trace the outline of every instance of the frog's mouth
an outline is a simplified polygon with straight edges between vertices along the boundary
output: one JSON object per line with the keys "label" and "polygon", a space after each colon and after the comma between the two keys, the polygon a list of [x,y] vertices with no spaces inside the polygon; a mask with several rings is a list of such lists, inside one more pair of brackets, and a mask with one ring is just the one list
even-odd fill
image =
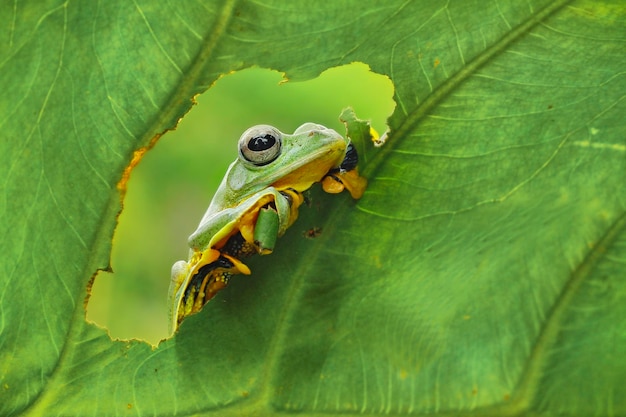
{"label": "frog's mouth", "polygon": [[321,181],[329,171],[339,168],[345,159],[346,151],[345,142],[309,155],[309,161],[307,162],[289,167],[290,172],[286,173],[281,173],[278,180],[270,184],[278,190],[289,188],[302,192],[310,188],[313,183]]}

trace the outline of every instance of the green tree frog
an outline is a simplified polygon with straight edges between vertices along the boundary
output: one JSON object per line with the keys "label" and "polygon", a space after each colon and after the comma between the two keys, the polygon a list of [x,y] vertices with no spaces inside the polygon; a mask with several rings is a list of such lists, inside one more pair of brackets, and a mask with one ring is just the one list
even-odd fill
{"label": "green tree frog", "polygon": [[199,311],[220,289],[224,288],[233,274],[250,274],[250,270],[240,259],[255,254],[265,255],[272,252],[275,242],[297,218],[299,206],[304,202],[303,193],[316,182],[322,182],[323,189],[330,193],[339,193],[346,188],[355,199],[361,198],[366,186],[366,180],[359,176],[356,168],[358,157],[350,141],[333,130],[314,123],[304,123],[290,136],[269,125],[259,125],[246,130],[239,140],[239,156],[228,169],[196,231],[189,236],[190,255],[188,261],[181,260],[173,264],[169,294],[170,326],[173,332],[185,317]]}

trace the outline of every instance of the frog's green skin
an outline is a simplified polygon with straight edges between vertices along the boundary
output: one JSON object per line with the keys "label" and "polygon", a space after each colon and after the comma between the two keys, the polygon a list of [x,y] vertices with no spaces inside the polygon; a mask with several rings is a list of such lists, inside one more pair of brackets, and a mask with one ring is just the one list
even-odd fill
{"label": "frog's green skin", "polygon": [[[172,279],[169,298],[172,331],[176,329],[184,317],[198,311],[217,291],[225,286],[229,275],[237,273],[250,274],[249,269],[238,260],[255,252],[263,254],[270,253],[276,237],[282,235],[296,219],[298,207],[303,201],[302,192],[310,188],[313,183],[321,181],[330,171],[337,172],[343,161],[350,141],[333,130],[314,123],[305,123],[291,135],[283,133],[268,125],[260,125],[248,129],[239,140],[239,158],[231,164],[208,209],[195,232],[189,237],[190,261],[178,261],[172,268]],[[193,277],[198,277],[200,268],[204,271],[209,270],[201,286],[189,287]],[[366,182],[354,170],[353,174],[362,182],[357,186],[361,194]],[[269,215],[259,216],[262,207]],[[232,249],[234,244],[239,248],[241,242],[244,249]],[[341,192],[341,189],[327,192]],[[277,216],[277,221],[270,221]]]}

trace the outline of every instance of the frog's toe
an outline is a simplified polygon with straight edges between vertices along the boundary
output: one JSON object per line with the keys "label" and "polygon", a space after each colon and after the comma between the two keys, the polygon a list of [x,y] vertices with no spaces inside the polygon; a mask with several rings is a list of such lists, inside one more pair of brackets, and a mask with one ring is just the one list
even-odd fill
{"label": "frog's toe", "polygon": [[174,263],[171,270],[171,279],[173,284],[178,284],[175,286],[179,287],[186,275],[186,273],[188,268],[188,264],[185,260],[181,260]]}

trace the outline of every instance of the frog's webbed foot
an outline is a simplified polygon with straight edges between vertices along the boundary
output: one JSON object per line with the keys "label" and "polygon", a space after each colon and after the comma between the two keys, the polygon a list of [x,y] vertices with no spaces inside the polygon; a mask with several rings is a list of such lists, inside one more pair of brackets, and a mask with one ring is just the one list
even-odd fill
{"label": "frog's webbed foot", "polygon": [[334,194],[342,192],[346,188],[353,198],[357,199],[361,198],[367,186],[367,180],[363,177],[359,176],[357,168],[358,160],[358,154],[352,143],[348,145],[345,158],[340,166],[328,172],[322,180],[322,187],[325,192]]}
{"label": "frog's webbed foot", "polygon": [[227,285],[230,277],[235,274],[250,274],[250,269],[238,259],[214,249],[208,249],[202,253],[198,252],[194,253],[189,262],[181,261],[176,262],[172,268],[172,282],[170,288],[170,306],[171,324],[174,328],[178,327],[184,318],[200,311],[205,304]]}
{"label": "frog's webbed foot", "polygon": [[183,315],[180,316],[181,311],[179,309],[179,322],[186,316],[199,312],[204,305],[215,296],[217,292],[225,287],[233,273],[234,264],[230,260],[223,256],[219,256],[217,260],[198,269],[197,273],[191,278],[184,292],[181,305]]}

